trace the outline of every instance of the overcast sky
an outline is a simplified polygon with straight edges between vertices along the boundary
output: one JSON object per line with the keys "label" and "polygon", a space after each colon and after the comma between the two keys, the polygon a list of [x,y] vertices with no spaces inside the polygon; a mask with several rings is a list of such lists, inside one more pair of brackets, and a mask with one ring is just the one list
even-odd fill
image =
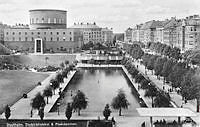
{"label": "overcast sky", "polygon": [[0,0],[0,20],[4,23],[12,25],[16,23],[20,23],[29,24],[29,15],[28,10],[33,9],[62,9],[67,10],[67,20],[68,26],[72,26],[74,22],[96,22],[98,26],[113,28],[114,32],[124,32],[125,28],[132,27],[137,24],[151,20],[160,20],[169,18],[173,16],[180,18],[187,17],[185,16],[196,14],[200,14],[200,0]]}

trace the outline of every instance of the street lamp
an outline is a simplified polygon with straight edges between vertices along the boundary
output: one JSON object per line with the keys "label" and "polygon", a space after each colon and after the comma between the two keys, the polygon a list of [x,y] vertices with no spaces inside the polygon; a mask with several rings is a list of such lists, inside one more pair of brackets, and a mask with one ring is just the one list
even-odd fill
{"label": "street lamp", "polygon": [[60,102],[57,102],[57,106],[58,116],[59,114],[59,110]]}

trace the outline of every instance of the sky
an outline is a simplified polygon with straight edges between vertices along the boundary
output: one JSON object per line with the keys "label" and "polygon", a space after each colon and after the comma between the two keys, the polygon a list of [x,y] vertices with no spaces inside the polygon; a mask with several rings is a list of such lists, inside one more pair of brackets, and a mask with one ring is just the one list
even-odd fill
{"label": "sky", "polygon": [[0,21],[6,24],[13,25],[17,23],[29,24],[29,9],[61,9],[67,11],[67,27],[72,26],[76,22],[81,22],[85,23],[89,22],[91,23],[96,22],[97,26],[104,27],[112,28],[115,33],[123,32],[129,27],[133,27],[137,24],[143,23],[147,21],[154,20],[161,20],[170,19],[171,17],[184,18],[189,15],[200,14],[200,0],[0,0]]}

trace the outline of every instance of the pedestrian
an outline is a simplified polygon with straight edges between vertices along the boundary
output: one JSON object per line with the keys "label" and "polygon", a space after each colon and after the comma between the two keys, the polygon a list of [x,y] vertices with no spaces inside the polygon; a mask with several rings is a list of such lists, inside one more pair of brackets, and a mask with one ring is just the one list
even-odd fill
{"label": "pedestrian", "polygon": [[115,120],[113,116],[111,120],[114,126],[115,126],[116,121]]}
{"label": "pedestrian", "polygon": [[30,117],[34,116],[33,115],[33,110],[31,108],[31,113]]}

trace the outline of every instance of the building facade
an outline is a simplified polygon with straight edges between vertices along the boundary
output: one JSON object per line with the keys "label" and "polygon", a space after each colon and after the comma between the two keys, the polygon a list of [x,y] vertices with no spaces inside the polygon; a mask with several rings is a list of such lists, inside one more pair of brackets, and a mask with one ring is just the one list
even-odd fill
{"label": "building facade", "polygon": [[[149,21],[143,24],[138,27],[138,25],[136,25],[136,27],[132,29],[128,28],[125,32],[126,41],[139,41],[144,43],[145,44],[148,42],[160,42],[171,46],[174,47],[174,46],[180,48],[182,52],[186,51],[187,50],[191,50],[195,49],[200,48],[200,16],[198,15],[194,15],[192,16],[187,17],[184,19],[176,19],[176,17],[162,21],[154,21],[156,20]],[[130,33],[132,33],[132,37],[128,35],[130,35]]]}
{"label": "building facade", "polygon": [[4,29],[4,45],[9,48],[18,51],[34,53],[47,53],[60,52],[71,53],[81,48],[83,39],[83,37],[80,32],[75,30],[75,29],[66,28],[67,24],[66,17],[66,11],[62,10],[36,9],[38,10],[31,10],[29,11],[30,17],[30,24],[29,26],[25,25],[19,25]]}
{"label": "building facade", "polygon": [[31,10],[29,11],[30,21],[30,29],[66,29],[67,27],[67,12],[64,10],[59,10],[43,9],[37,9],[35,10]]}
{"label": "building facade", "polygon": [[80,49],[81,45],[82,37],[78,34],[72,29],[37,29],[33,30],[27,29],[16,29],[10,28],[4,30],[4,45],[12,49],[21,51],[34,52],[34,49],[35,39],[41,39],[43,44],[43,51],[44,53],[53,52],[65,52],[70,53],[76,51],[79,47]]}
{"label": "building facade", "polygon": [[133,42],[132,34],[133,30],[133,29],[129,27],[130,28],[126,29],[124,36],[125,38],[124,37],[125,42]]}
{"label": "building facade", "polygon": [[80,32],[81,34],[82,32],[83,38],[83,43],[85,44],[89,42],[96,43],[109,43],[113,42],[113,33],[112,29],[104,28],[102,28],[96,25],[95,21],[94,23],[85,23],[87,24],[81,23],[74,23],[74,25],[68,28],[73,29]]}
{"label": "building facade", "polygon": [[114,34],[113,33],[112,29],[104,28],[103,27],[101,33],[102,31],[102,39],[104,43],[109,44],[113,43]]}

